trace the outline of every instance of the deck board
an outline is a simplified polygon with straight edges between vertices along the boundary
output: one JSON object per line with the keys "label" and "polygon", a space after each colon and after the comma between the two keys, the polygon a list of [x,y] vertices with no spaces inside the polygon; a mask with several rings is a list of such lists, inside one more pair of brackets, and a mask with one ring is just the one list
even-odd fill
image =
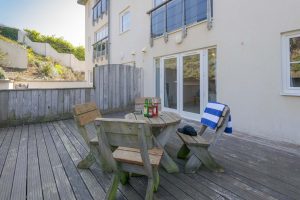
{"label": "deck board", "polygon": [[13,181],[15,170],[16,163],[17,159],[18,150],[22,128],[21,126],[20,126],[15,129],[12,140],[6,159],[1,175],[0,180],[0,199],[10,199],[12,186],[13,186]]}
{"label": "deck board", "polygon": [[27,177],[27,199],[30,200],[38,200],[43,198],[42,189],[41,184],[40,171],[38,156],[37,144],[36,135],[34,127],[34,125],[30,125],[29,128],[28,150],[28,158]]}
{"label": "deck board", "polygon": [[56,199],[60,199],[58,192],[57,187],[52,169],[48,153],[43,135],[42,130],[41,124],[36,124],[34,127],[36,132],[36,136],[38,153],[38,157],[40,169],[41,182],[42,184],[43,199],[49,200]]}
{"label": "deck board", "polygon": [[22,127],[22,131],[18,150],[18,154],[16,164],[14,176],[13,185],[11,195],[11,199],[20,200],[25,200],[26,198],[26,185],[27,173],[27,155],[28,133],[28,129],[29,127],[27,125]]}
{"label": "deck board", "polygon": [[59,156],[54,144],[53,140],[52,140],[50,132],[47,125],[43,123],[42,128],[42,130],[47,148],[49,154],[49,158],[51,163],[52,168],[56,183],[59,194],[61,199],[66,199],[75,200],[75,197],[72,188],[65,172]]}
{"label": "deck board", "polygon": [[[73,120],[62,121],[21,126],[0,129],[0,199],[33,199],[104,199],[112,177],[110,173],[104,173],[96,163],[88,170],[79,170],[76,166],[79,161],[88,154],[88,148],[81,137]],[[217,144],[210,149],[217,162],[224,166],[225,172],[221,174],[209,172],[206,168],[202,168],[195,174],[183,174],[185,161],[176,158],[176,154],[182,143],[176,135],[168,142],[167,147],[168,151],[180,168],[181,173],[175,174],[168,174],[161,167],[160,171],[160,186],[153,198],[166,200],[179,199],[202,199],[233,200],[242,199],[275,200],[273,199],[286,200],[300,199],[300,167],[300,146],[270,141],[251,136],[239,134],[231,136],[223,136],[218,140]],[[147,179],[141,176],[130,178],[129,184],[124,186],[120,184],[118,189],[117,200],[143,199],[145,194]],[[95,137],[95,129],[89,125],[90,136]]]}

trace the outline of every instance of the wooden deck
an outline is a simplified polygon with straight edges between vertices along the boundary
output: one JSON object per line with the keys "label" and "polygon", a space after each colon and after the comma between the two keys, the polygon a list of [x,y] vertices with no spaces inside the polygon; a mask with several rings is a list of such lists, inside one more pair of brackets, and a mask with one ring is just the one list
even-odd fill
{"label": "wooden deck", "polygon": [[[111,175],[103,172],[96,163],[90,170],[77,170],[76,165],[87,153],[87,147],[77,131],[73,120],[67,120],[48,123],[26,125],[0,129],[0,200],[11,199],[15,200],[22,199],[85,199],[104,199],[107,190],[111,179]],[[155,195],[155,199],[176,199],[180,200],[187,199],[240,199],[255,200],[278,199],[300,199],[300,146],[274,142],[246,135],[236,133],[232,136],[223,136],[218,141],[217,145],[211,148],[211,152],[218,162],[225,167],[225,174],[212,173],[203,168],[196,174],[168,174],[162,168],[160,172],[160,186],[158,191]],[[119,186],[118,199],[136,200],[144,197],[147,183],[145,177],[133,177],[127,186]],[[174,157],[181,144],[175,133],[167,147],[170,155]],[[182,171],[184,161],[175,159]]]}

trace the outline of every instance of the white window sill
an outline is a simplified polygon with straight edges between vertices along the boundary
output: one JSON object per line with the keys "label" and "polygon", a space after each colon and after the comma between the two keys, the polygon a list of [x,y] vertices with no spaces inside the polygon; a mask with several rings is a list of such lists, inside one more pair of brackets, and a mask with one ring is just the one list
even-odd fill
{"label": "white window sill", "polygon": [[119,35],[122,35],[130,31],[130,29],[128,29],[124,31],[119,33]]}
{"label": "white window sill", "polygon": [[300,96],[300,89],[295,89],[293,90],[285,90],[280,92],[280,95],[285,96]]}

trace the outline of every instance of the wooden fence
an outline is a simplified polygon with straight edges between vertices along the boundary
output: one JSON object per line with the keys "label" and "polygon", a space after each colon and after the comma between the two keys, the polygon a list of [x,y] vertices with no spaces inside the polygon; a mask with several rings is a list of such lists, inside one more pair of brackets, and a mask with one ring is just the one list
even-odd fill
{"label": "wooden fence", "polygon": [[143,95],[143,77],[142,69],[131,66],[125,65],[118,65],[115,64],[111,65],[96,66],[94,69],[94,75],[95,97],[97,105],[100,108],[101,112],[111,112],[123,110],[128,110],[133,108],[134,103],[134,99]]}
{"label": "wooden fence", "polygon": [[37,89],[15,90],[4,90],[0,91],[0,125],[1,127],[5,126],[23,124],[35,122],[39,122],[56,120],[65,119],[72,117],[72,109],[73,105],[92,101],[96,101],[95,100],[94,88],[83,88],[75,89]]}
{"label": "wooden fence", "polygon": [[134,98],[142,96],[143,92],[142,73],[142,69],[130,66],[120,65],[107,65],[103,66],[96,66],[94,70],[94,88],[79,88],[57,89],[37,89],[15,90],[0,90],[0,127],[14,125],[65,119],[72,117],[72,108],[75,104],[79,104],[92,101],[96,102],[102,113],[105,113],[133,109],[134,102]]}

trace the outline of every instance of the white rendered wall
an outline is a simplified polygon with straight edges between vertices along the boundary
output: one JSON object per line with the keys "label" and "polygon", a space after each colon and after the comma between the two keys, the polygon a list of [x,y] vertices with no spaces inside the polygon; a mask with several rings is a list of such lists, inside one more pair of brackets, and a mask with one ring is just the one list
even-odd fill
{"label": "white rendered wall", "polygon": [[[137,67],[144,67],[144,96],[154,96],[155,92],[154,58],[184,52],[215,46],[217,50],[217,100],[230,106],[233,118],[234,130],[275,140],[286,141],[300,144],[300,131],[299,127],[300,119],[300,97],[286,96],[281,96],[281,34],[289,31],[300,30],[300,13],[298,9],[300,5],[300,1],[292,0],[281,1],[267,0],[263,1],[243,0],[214,0],[214,16],[213,29],[208,32],[206,22],[188,28],[187,38],[180,44],[175,43],[177,35],[180,35],[180,31],[169,34],[169,40],[166,44],[162,38],[154,39],[154,45],[151,49],[149,44],[150,26],[150,17],[145,13],[152,8],[152,1],[141,1],[125,0],[121,1],[111,1],[112,6],[111,29],[111,64],[135,62]],[[127,33],[119,34],[119,13],[128,8],[131,12],[131,28]],[[146,53],[141,51],[146,47]]]}

